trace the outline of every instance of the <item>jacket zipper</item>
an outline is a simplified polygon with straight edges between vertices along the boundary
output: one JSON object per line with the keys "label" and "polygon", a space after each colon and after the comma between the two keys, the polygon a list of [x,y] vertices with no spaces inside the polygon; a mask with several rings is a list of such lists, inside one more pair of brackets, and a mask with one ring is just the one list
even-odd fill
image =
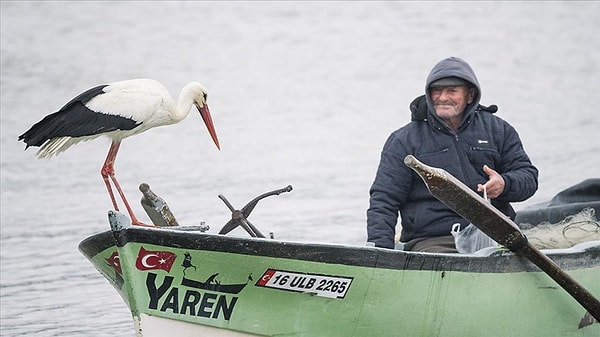
{"label": "jacket zipper", "polygon": [[456,149],[459,159],[460,167],[464,181],[465,185],[469,187],[472,182],[472,177],[469,177],[466,169],[468,162],[466,158],[466,154],[464,150],[460,145],[460,141],[458,133],[457,132],[454,136],[455,140],[455,145]]}

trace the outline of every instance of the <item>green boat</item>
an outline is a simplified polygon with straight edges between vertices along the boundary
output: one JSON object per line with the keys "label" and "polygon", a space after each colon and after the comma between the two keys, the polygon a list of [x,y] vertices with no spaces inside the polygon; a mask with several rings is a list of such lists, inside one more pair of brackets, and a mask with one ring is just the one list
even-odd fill
{"label": "green boat", "polygon": [[[156,227],[132,226],[125,214],[109,211],[110,230],[90,236],[80,243],[79,249],[119,293],[130,310],[137,336],[304,336],[414,336],[467,337],[520,336],[600,337],[597,305],[600,292],[600,241],[584,242],[569,248],[544,250],[542,255],[554,263],[559,275],[555,275],[523,249],[527,244],[513,247],[514,252],[502,247],[490,247],[471,254],[437,254],[384,249],[374,247],[293,242],[266,237],[246,219],[259,199],[289,191],[291,187],[263,194],[240,210],[236,210],[221,196],[232,212],[232,218],[218,234],[210,234],[204,226],[179,226],[163,200],[152,193],[147,185],[142,184],[143,205]],[[235,237],[225,235],[237,226],[242,226],[251,237]]]}

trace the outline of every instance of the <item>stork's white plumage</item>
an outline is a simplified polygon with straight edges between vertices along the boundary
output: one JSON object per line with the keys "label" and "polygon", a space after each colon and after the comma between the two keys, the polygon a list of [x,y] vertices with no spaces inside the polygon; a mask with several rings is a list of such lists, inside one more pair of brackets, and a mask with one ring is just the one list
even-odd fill
{"label": "stork's white plumage", "polygon": [[110,182],[113,182],[131,218],[133,224],[144,225],[135,216],[114,174],[114,162],[122,139],[138,134],[158,126],[174,124],[184,119],[189,113],[193,104],[197,107],[216,146],[221,149],[207,103],[207,91],[200,83],[194,82],[187,84],[181,91],[176,104],[167,90],[160,82],[149,79],[132,79],[94,87],[82,93],[70,101],[58,111],[45,117],[18,138],[26,143],[26,149],[31,146],[41,147],[37,153],[38,158],[49,158],[66,150],[74,144],[96,138],[103,135],[113,139],[101,173],[115,210],[119,210]]}

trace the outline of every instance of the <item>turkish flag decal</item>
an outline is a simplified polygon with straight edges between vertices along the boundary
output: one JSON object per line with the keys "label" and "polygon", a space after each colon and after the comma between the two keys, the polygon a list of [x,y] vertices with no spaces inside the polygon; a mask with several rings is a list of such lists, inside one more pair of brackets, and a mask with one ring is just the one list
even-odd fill
{"label": "turkish flag decal", "polygon": [[149,251],[141,247],[137,259],[136,264],[136,268],[143,271],[148,270],[161,269],[169,272],[177,256],[173,253],[168,251]]}
{"label": "turkish flag decal", "polygon": [[271,269],[267,269],[260,279],[257,281],[256,285],[261,286],[266,286],[266,285],[271,279],[276,272],[275,270]]}
{"label": "turkish flag decal", "polygon": [[106,261],[117,273],[122,274],[122,270],[121,268],[119,256],[117,251],[116,251],[112,253],[112,255],[107,259],[105,259]]}

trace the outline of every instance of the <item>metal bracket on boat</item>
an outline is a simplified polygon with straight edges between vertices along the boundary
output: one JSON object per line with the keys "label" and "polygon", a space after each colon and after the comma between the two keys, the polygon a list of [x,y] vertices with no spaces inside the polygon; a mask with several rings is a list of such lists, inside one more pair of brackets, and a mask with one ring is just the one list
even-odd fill
{"label": "metal bracket on boat", "polygon": [[150,189],[149,185],[145,183],[141,183],[138,189],[142,192],[143,196],[141,200],[141,204],[153,223],[157,226],[162,227],[179,226],[167,203]]}
{"label": "metal bracket on boat", "polygon": [[240,210],[236,210],[222,194],[218,196],[226,205],[232,213],[232,219],[227,222],[218,234],[226,234],[239,226],[243,228],[253,237],[265,238],[265,236],[253,225],[247,219],[252,211],[260,200],[269,196],[278,195],[285,192],[290,192],[293,186],[289,185],[287,187],[268,192],[260,195],[249,202]]}

